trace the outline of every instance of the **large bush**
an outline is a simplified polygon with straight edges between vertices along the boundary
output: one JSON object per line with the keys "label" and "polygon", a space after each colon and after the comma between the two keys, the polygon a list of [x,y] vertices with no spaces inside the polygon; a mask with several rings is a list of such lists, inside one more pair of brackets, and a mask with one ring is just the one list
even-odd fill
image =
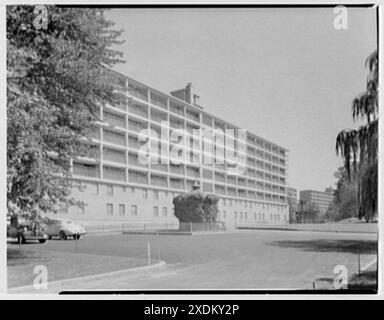
{"label": "large bush", "polygon": [[175,211],[175,215],[179,220],[180,223],[210,222],[216,222],[218,211],[218,203],[219,199],[217,196],[210,194],[205,194],[201,192],[196,191],[180,195],[174,198],[173,201]]}

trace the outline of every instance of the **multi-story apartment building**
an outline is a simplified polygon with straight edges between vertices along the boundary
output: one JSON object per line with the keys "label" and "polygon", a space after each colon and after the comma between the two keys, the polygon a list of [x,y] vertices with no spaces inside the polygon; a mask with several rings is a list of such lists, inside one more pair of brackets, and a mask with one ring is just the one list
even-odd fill
{"label": "multi-story apartment building", "polygon": [[[125,76],[117,74],[127,98],[125,102],[118,105],[101,105],[99,126],[87,143],[91,144],[94,151],[94,158],[81,158],[73,160],[73,179],[79,182],[80,187],[72,190],[73,196],[84,204],[80,207],[64,207],[60,209],[59,215],[77,220],[110,221],[129,223],[177,223],[173,210],[173,198],[178,194],[190,191],[193,184],[198,181],[203,192],[218,194],[220,207],[219,220],[224,222],[228,228],[241,224],[276,223],[288,223],[287,184],[287,150],[246,130],[242,130],[231,123],[209,113],[197,104],[197,96],[192,93],[192,87],[189,83],[186,88],[166,94]],[[189,142],[189,150],[185,144],[175,153],[173,149],[181,139],[174,139],[173,133],[182,132],[191,135],[184,140]],[[178,157],[185,151],[183,160],[176,163],[170,160],[172,153]],[[202,135],[203,130],[211,132],[212,136]],[[148,153],[150,161],[143,160]],[[159,161],[152,161],[157,156]],[[154,156],[157,150],[161,150]]]}
{"label": "multi-story apartment building", "polygon": [[300,191],[300,201],[302,201],[305,203],[312,203],[319,207],[320,215],[324,215],[326,212],[330,204],[333,200],[334,197],[332,188],[326,188],[325,191],[308,190],[304,190]]}

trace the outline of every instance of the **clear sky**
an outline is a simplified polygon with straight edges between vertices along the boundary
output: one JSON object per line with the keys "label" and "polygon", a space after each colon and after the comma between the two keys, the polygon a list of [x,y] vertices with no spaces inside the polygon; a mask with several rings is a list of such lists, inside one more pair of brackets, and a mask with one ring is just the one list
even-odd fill
{"label": "clear sky", "polygon": [[117,66],[116,70],[148,85],[167,93],[184,87],[188,82],[192,82],[196,92],[201,97],[199,103],[209,112],[289,149],[289,185],[299,190],[308,189],[322,190],[336,182],[333,175],[342,162],[335,152],[335,141],[337,133],[344,128],[356,127],[351,117],[351,100],[365,89],[367,71],[364,65],[365,59],[376,47],[376,9],[348,9],[348,29],[336,30],[333,25],[335,15],[332,8],[274,9],[232,9],[114,9],[107,13],[107,17],[116,23],[115,28],[125,30],[122,37],[126,42],[118,48],[124,53],[125,64]]}

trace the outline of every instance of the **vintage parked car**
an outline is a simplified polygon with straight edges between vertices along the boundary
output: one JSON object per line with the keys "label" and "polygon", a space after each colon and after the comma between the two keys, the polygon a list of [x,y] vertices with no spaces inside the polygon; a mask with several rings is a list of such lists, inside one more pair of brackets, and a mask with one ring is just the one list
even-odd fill
{"label": "vintage parked car", "polygon": [[50,240],[53,237],[58,237],[63,240],[66,240],[68,236],[72,237],[76,240],[80,239],[85,233],[85,229],[81,226],[76,224],[71,220],[67,219],[61,219],[57,218],[51,219],[52,218],[46,219],[47,227],[47,233]]}
{"label": "vintage parked car", "polygon": [[36,240],[43,244],[48,238],[46,231],[46,225],[41,221],[37,219],[14,216],[10,217],[10,223],[7,227],[7,237],[13,238],[17,238],[19,243],[24,243],[28,241]]}

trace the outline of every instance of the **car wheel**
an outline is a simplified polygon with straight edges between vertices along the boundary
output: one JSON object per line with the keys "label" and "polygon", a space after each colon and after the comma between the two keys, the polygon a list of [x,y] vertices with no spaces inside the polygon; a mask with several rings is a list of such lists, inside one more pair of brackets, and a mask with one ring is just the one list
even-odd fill
{"label": "car wheel", "polygon": [[48,239],[51,240],[52,238],[52,236],[48,236]]}
{"label": "car wheel", "polygon": [[62,240],[66,240],[67,238],[67,237],[64,231],[60,231],[59,234],[60,239]]}
{"label": "car wheel", "polygon": [[45,243],[46,241],[46,239],[39,239],[39,243]]}

